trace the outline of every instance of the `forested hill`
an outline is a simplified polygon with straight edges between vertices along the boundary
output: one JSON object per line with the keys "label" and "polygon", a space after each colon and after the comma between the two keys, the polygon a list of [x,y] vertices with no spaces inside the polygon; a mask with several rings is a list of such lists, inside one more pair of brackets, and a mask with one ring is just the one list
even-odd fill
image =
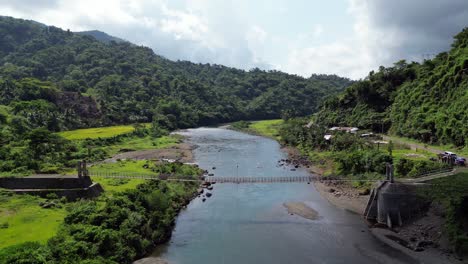
{"label": "forested hill", "polygon": [[388,68],[381,67],[378,72],[371,72],[364,80],[354,83],[342,93],[326,101],[316,118],[318,122],[326,126],[337,125],[356,126],[362,128],[370,128],[377,132],[388,131],[393,134],[410,137],[430,143],[453,144],[457,146],[468,146],[468,27],[456,36],[450,51],[441,53],[431,60],[426,60],[422,63],[408,63],[401,61]]}
{"label": "forested hill", "polygon": [[325,97],[343,90],[352,82],[347,79],[332,75],[312,75],[309,79],[276,71],[264,71],[257,69],[247,71],[216,65],[171,61],[155,54],[151,49],[126,42],[102,42],[91,36],[84,35],[30,21],[0,16],[0,109],[24,129],[42,127],[55,131],[84,127],[122,123],[149,122],[154,120],[168,129],[180,128],[245,119],[257,119],[276,118],[286,115],[296,116],[310,114],[318,109],[318,105]]}
{"label": "forested hill", "polygon": [[109,35],[104,32],[96,30],[89,30],[91,31],[86,31],[76,32],[74,33],[81,35],[86,35],[91,36],[100,41],[106,43],[110,43],[111,41],[120,42],[126,42],[128,41]]}

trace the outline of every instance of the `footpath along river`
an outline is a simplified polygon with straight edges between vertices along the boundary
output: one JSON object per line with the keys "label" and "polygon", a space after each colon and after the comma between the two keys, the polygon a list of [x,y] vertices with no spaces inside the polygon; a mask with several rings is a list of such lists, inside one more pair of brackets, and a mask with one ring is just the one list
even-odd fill
{"label": "footpath along river", "polygon": [[[335,207],[319,194],[311,183],[272,183],[238,184],[214,184],[213,196],[204,202],[199,198],[194,199],[187,208],[180,213],[171,239],[168,243],[157,248],[151,257],[138,262],[141,263],[199,264],[299,264],[332,263],[417,263],[414,259],[382,244],[371,235],[360,216]],[[197,128],[183,132],[189,143],[196,145],[193,156],[200,167],[218,176],[300,176],[309,174],[306,170],[300,168],[294,171],[291,166],[278,166],[278,161],[287,157],[275,140],[220,128]],[[314,209],[304,214],[311,219],[288,213],[284,204],[299,204]]]}

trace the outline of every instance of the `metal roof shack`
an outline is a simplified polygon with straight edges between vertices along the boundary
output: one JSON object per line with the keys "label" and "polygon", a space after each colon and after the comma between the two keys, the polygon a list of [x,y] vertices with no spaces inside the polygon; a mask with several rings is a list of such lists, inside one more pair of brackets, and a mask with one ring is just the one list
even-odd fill
{"label": "metal roof shack", "polygon": [[328,130],[333,131],[343,131],[349,133],[357,133],[357,132],[359,129],[355,127],[333,127]]}

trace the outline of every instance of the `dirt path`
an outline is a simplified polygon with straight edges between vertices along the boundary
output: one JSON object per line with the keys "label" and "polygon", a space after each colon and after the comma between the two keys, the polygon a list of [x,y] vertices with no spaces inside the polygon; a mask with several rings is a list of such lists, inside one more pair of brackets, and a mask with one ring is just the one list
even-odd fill
{"label": "dirt path", "polygon": [[392,142],[409,146],[411,150],[415,150],[416,152],[419,148],[419,150],[424,150],[435,154],[444,153],[441,150],[426,146],[424,144],[420,143],[409,142],[396,138],[389,136],[383,135],[383,140],[388,141],[392,141]]}

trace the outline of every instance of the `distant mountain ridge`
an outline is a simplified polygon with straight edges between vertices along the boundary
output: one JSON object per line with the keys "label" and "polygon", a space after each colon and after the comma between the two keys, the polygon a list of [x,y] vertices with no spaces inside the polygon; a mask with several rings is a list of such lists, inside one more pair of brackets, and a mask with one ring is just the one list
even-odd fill
{"label": "distant mountain ridge", "polygon": [[75,34],[82,35],[92,36],[93,37],[100,41],[108,44],[109,43],[112,41],[114,41],[118,43],[125,42],[129,42],[129,41],[116,37],[110,35],[104,32],[97,30],[92,30],[88,31],[74,32]]}
{"label": "distant mountain ridge", "polygon": [[[14,106],[12,115],[23,115],[29,128],[45,127],[53,131],[82,127],[141,122],[156,122],[163,128],[172,129],[214,124],[245,119],[265,119],[307,115],[315,112],[324,98],[339,92],[352,83],[349,79],[333,75],[312,75],[308,78],[276,71],[264,71],[256,68],[248,71],[217,65],[192,63],[185,61],[172,61],[156,54],[150,48],[137,46],[99,31],[75,33],[52,26],[45,26],[36,22],[8,17],[0,17],[0,105]],[[94,108],[100,110],[93,115]],[[80,103],[70,104],[73,100]]]}
{"label": "distant mountain ridge", "polygon": [[356,126],[362,128],[371,129],[377,132],[389,132],[396,135],[414,138],[429,143],[453,144],[460,147],[468,146],[468,27],[456,35],[450,51],[438,54],[435,58],[419,63],[402,61],[395,63],[393,67],[382,67],[376,72],[371,72],[365,79],[355,83],[349,87],[342,93],[326,101],[323,107],[318,114],[317,121],[327,126],[341,125],[346,126]]}

